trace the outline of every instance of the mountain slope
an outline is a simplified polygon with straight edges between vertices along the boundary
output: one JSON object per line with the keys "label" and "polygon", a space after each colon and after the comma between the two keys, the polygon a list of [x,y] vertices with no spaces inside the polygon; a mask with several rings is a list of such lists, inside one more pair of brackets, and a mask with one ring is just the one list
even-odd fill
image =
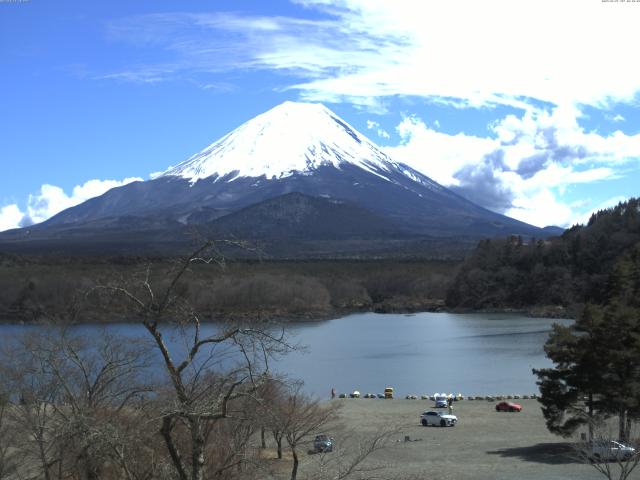
{"label": "mountain slope", "polygon": [[402,235],[402,229],[387,219],[374,214],[364,209],[342,201],[313,197],[294,192],[260,202],[220,218],[209,224],[209,231],[212,235],[228,237],[263,239],[296,240],[315,240],[361,238],[382,238]]}
{"label": "mountain slope", "polygon": [[[247,122],[179,165],[167,169],[161,176],[149,181],[137,182],[113,189],[101,196],[64,211],[39,225],[0,235],[0,242],[19,242],[28,236],[30,240],[46,243],[47,239],[62,239],[73,231],[73,238],[79,239],[84,231],[89,242],[96,234],[115,239],[121,234],[123,246],[133,230],[123,227],[123,219],[135,219],[137,238],[144,238],[146,230],[151,243],[159,235],[170,243],[183,241],[185,232],[194,228],[211,228],[216,220],[253,205],[295,192],[311,197],[344,203],[364,213],[359,221],[362,231],[376,232],[382,225],[395,225],[396,235],[480,238],[516,234],[541,238],[548,236],[543,230],[485,209],[461,197],[407,166],[392,160],[372,142],[323,105],[286,102]],[[241,216],[228,219],[226,225],[235,222],[235,228],[250,234],[255,233],[255,217]],[[325,221],[312,230],[319,239],[336,232],[318,230],[338,223]],[[240,228],[238,218],[244,218],[245,225]],[[313,222],[310,216],[306,223],[310,229]],[[267,216],[261,221],[275,221]],[[274,229],[265,225],[265,232]]]}

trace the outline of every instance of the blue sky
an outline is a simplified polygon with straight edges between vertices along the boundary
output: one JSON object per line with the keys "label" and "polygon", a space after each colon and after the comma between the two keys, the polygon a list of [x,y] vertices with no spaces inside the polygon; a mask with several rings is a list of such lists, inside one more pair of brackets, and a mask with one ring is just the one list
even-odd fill
{"label": "blue sky", "polygon": [[410,0],[174,1],[112,0],[108,2],[24,0],[0,0],[0,170],[0,230],[27,225],[133,179],[143,179],[183,160],[247,120],[286,100],[322,102],[387,150],[389,154],[486,207],[538,225],[568,225],[586,219],[590,212],[640,193],[640,72],[634,59],[640,13],[640,3],[609,3],[598,0],[417,2]]}

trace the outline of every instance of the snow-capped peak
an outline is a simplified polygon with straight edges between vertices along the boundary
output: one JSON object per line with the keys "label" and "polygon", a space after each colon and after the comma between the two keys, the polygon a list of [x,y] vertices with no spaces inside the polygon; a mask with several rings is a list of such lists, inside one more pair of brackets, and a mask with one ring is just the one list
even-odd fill
{"label": "snow-capped peak", "polygon": [[192,182],[213,176],[224,177],[229,181],[239,177],[260,177],[264,175],[267,179],[287,177],[295,173],[309,173],[323,165],[331,165],[338,168],[345,162],[354,164],[384,178],[383,172],[398,167],[375,144],[322,104],[302,103],[287,101],[250,120],[182,163],[165,171],[162,175],[182,177]]}

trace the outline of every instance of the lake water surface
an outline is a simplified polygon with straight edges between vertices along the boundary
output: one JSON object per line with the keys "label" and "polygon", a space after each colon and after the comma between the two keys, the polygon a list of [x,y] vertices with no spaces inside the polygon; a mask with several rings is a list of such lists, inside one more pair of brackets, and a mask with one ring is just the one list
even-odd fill
{"label": "lake water surface", "polygon": [[[280,359],[273,369],[304,381],[306,391],[327,398],[332,387],[338,392],[348,393],[356,389],[363,393],[381,393],[385,386],[394,386],[397,395],[449,392],[469,394],[530,394],[538,391],[531,369],[551,366],[543,351],[543,345],[554,322],[569,324],[571,320],[558,320],[530,318],[515,314],[472,314],[422,313],[409,315],[363,313],[326,321],[287,324],[287,330],[294,342],[307,347],[304,351],[294,352]],[[131,338],[149,335],[139,324],[117,324],[108,326],[84,325],[73,327],[89,334],[97,335],[104,328],[125,338]],[[5,338],[34,327],[1,325],[0,332]],[[216,328],[210,324],[205,330]]]}
{"label": "lake water surface", "polygon": [[552,366],[544,353],[543,347],[553,323],[571,324],[572,320],[559,320],[531,318],[516,314],[472,314],[422,313],[409,315],[364,313],[319,323],[294,325],[289,329],[298,341],[309,346],[308,354],[295,353],[283,359],[281,367],[292,376],[304,379],[309,390],[323,396],[328,395],[333,386],[337,392],[350,392],[357,388],[360,392],[380,393],[386,385],[393,386],[399,395],[444,392],[471,394],[530,394],[538,391],[531,369]]}

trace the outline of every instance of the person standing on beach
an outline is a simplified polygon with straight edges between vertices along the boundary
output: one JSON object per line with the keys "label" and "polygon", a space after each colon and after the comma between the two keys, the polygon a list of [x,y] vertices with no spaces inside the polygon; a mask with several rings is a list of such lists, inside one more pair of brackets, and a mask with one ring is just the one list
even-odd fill
{"label": "person standing on beach", "polygon": [[451,396],[449,396],[447,400],[448,412],[450,414],[452,414],[453,406],[453,397]]}
{"label": "person standing on beach", "polygon": [[331,399],[335,399],[336,394],[335,392],[335,388],[332,387],[331,392]]}

